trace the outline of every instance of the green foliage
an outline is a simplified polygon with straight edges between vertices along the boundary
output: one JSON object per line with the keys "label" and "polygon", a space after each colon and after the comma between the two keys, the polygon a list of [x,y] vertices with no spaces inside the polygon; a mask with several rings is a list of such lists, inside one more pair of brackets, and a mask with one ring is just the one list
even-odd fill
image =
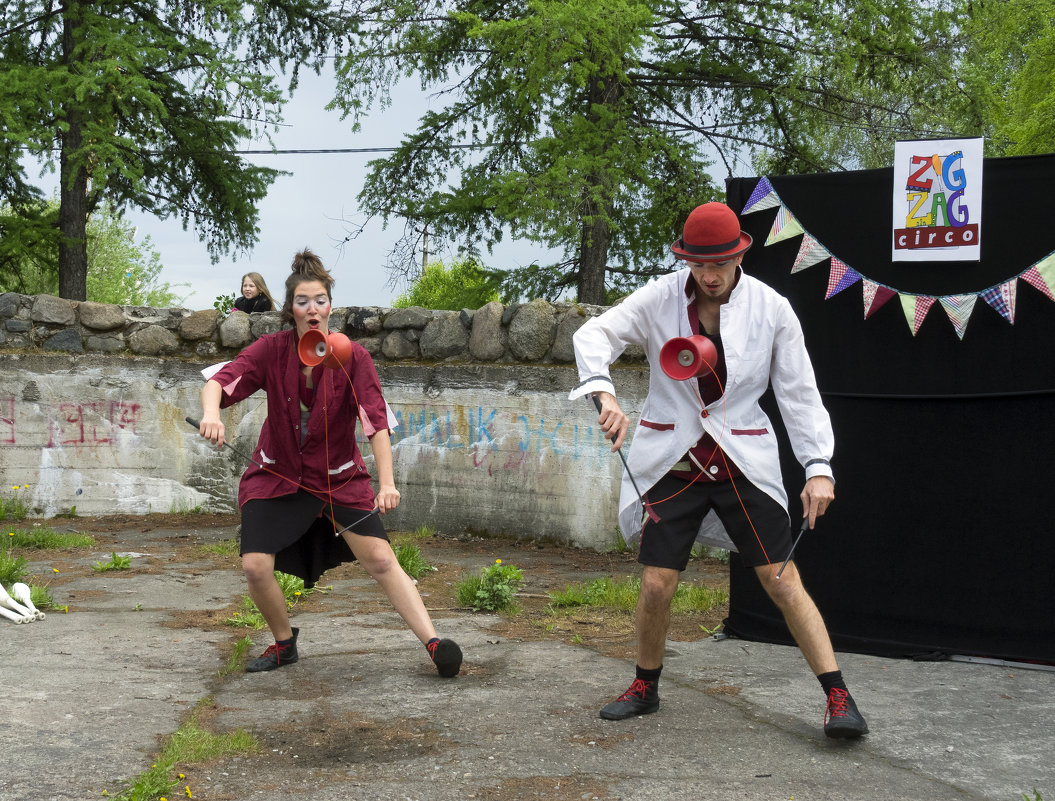
{"label": "green foliage", "polygon": [[[300,599],[319,590],[318,586],[311,589],[305,589],[303,579],[275,570],[274,574],[285,599],[288,609],[292,609]],[[258,630],[266,627],[266,622],[251,598],[247,595],[242,597],[241,609],[231,617],[227,618],[224,622],[231,626],[251,628]]]}
{"label": "green foliage", "polygon": [[95,538],[89,534],[67,533],[56,532],[47,526],[30,530],[16,529],[8,532],[4,545],[15,548],[30,548],[44,550],[61,550],[77,548],[89,548],[95,546]]}
{"label": "green foliage", "polygon": [[34,606],[39,610],[45,610],[55,608],[54,598],[49,587],[45,585],[39,585],[35,583],[30,583],[30,599]]}
{"label": "green foliage", "polygon": [[0,201],[9,201],[22,222],[16,225],[24,242],[46,230],[35,207],[42,195],[26,175],[35,160],[46,171],[59,171],[59,201],[62,211],[48,236],[59,245],[59,295],[79,300],[86,298],[86,220],[106,199],[118,209],[134,207],[193,226],[215,260],[222,252],[250,248],[257,238],[257,205],[280,172],[255,165],[235,152],[242,141],[257,135],[267,136],[278,122],[287,93],[279,75],[294,89],[301,65],[321,66],[340,22],[324,0],[176,3],[51,3],[41,1],[6,4],[0,41],[0,118],[5,133],[0,151]]}
{"label": "green foliage", "polygon": [[[109,203],[104,202],[87,219],[87,274],[86,299],[94,302],[167,308],[179,306],[184,298],[174,290],[187,284],[172,285],[159,279],[162,268],[159,253],[152,249],[152,240],[148,235],[138,244],[135,240],[135,227],[123,219]],[[20,242],[0,244],[0,273],[0,291],[15,291],[25,294],[59,294],[59,251],[57,239],[46,239],[27,248]],[[58,218],[58,201],[46,203],[48,217]],[[0,207],[0,230],[11,213],[9,208]]]}
{"label": "green foliage", "polygon": [[215,298],[213,305],[216,310],[222,315],[225,316],[229,314],[234,306],[235,301],[236,299],[234,293],[227,295],[220,295]]}
{"label": "green foliage", "polygon": [[[469,256],[500,241],[506,232],[559,253],[554,262],[510,270],[503,288],[511,294],[604,303],[607,287],[624,291],[669,268],[668,248],[692,207],[722,195],[708,171],[716,159],[723,174],[758,156],[780,170],[813,172],[841,167],[877,131],[889,141],[918,133],[936,86],[952,85],[947,48],[953,0],[871,2],[847,0],[818,4],[801,0],[761,0],[746,5],[707,0],[688,5],[660,0],[540,0],[517,4],[464,4],[428,0],[390,3],[387,15],[351,33],[348,46],[337,58],[338,90],[333,105],[358,122],[375,105],[389,104],[391,85],[411,76],[447,102],[430,105],[394,152],[374,162],[358,201],[372,215],[406,220],[407,237],[421,234],[458,243]],[[411,275],[411,248],[394,268]],[[862,139],[827,134],[833,131],[867,131]]]}
{"label": "green foliage", "polygon": [[405,573],[413,579],[417,580],[427,573],[436,570],[425,558],[417,546],[409,544],[401,544],[394,547],[394,552],[398,562]]}
{"label": "green foliage", "polygon": [[0,494],[0,520],[10,519],[15,520],[22,520],[26,518],[28,507],[26,501],[26,496],[28,488],[28,484],[24,485],[13,485],[9,493],[5,493],[6,497]]}
{"label": "green foliage", "polygon": [[490,302],[500,300],[499,286],[504,273],[489,270],[473,258],[455,260],[449,267],[439,260],[428,264],[423,273],[413,281],[407,292],[397,298],[393,303],[393,308],[405,308],[417,306],[427,309],[446,310],[477,309]]}
{"label": "green foliage", "polygon": [[456,598],[459,604],[478,612],[484,611],[489,612],[512,611],[516,608],[513,597],[523,582],[523,572],[513,565],[503,565],[500,559],[478,573],[471,573],[455,586]]}
{"label": "green foliage", "polygon": [[630,611],[635,608],[640,587],[640,580],[636,578],[617,580],[607,576],[584,583],[567,584],[563,590],[549,593],[551,610],[566,609],[587,606],[626,611]]}
{"label": "green foliage", "polygon": [[160,798],[185,794],[189,798],[193,797],[190,781],[183,773],[176,774],[178,766],[211,762],[234,755],[251,754],[259,750],[259,742],[252,734],[243,730],[220,734],[213,733],[204,728],[200,721],[201,709],[213,703],[211,698],[203,698],[198,704],[188,721],[182,724],[166,741],[150,769],[134,778],[128,786],[112,798],[116,801],[155,801]]}
{"label": "green foliage", "polygon": [[237,640],[233,647],[231,654],[225,664],[218,672],[218,676],[221,678],[232,673],[240,671],[243,667],[245,658],[253,644],[252,638],[248,635]]}
{"label": "green foliage", "polygon": [[965,3],[963,32],[965,44],[960,72],[960,102],[950,106],[948,116],[959,123],[959,129],[966,135],[985,135],[987,155],[1030,155],[1055,151],[1055,85],[1050,78],[1055,71],[1055,0],[1003,0],[999,2]]}
{"label": "green foliage", "polygon": [[27,560],[21,556],[11,556],[6,549],[0,549],[0,584],[7,586],[20,581],[23,581],[26,575]]}
{"label": "green foliage", "polygon": [[238,556],[240,548],[240,541],[236,538],[228,538],[215,543],[210,543],[202,546],[203,551],[221,556]]}
{"label": "green foliage", "polygon": [[[584,606],[626,612],[632,611],[636,606],[641,585],[640,578],[630,577],[618,580],[606,576],[588,582],[568,584],[563,590],[549,593],[550,600],[549,609],[553,612]],[[721,589],[707,587],[688,582],[680,582],[677,587],[671,605],[671,612],[677,613],[704,612],[728,601],[728,593]]]}
{"label": "green foliage", "polygon": [[107,562],[99,561],[92,565],[92,569],[98,572],[105,572],[115,570],[128,570],[131,566],[131,557],[127,556],[118,556],[116,552],[112,552],[111,560]]}

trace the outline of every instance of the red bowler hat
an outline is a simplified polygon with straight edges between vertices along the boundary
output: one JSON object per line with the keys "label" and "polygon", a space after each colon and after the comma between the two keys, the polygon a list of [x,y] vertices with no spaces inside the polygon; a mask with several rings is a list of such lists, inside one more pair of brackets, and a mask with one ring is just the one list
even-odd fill
{"label": "red bowler hat", "polygon": [[752,237],[741,229],[736,213],[725,204],[718,202],[710,202],[696,207],[689,215],[683,228],[683,237],[672,244],[671,249],[675,257],[694,262],[715,262],[730,259],[746,251],[752,244]]}

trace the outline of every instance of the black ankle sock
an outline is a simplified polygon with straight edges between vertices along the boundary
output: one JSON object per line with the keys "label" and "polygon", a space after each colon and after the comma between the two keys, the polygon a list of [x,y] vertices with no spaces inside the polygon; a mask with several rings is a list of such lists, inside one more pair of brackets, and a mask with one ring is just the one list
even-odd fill
{"label": "black ankle sock", "polygon": [[826,696],[830,693],[832,689],[840,689],[846,691],[847,688],[842,675],[841,670],[837,670],[817,675],[817,677],[824,691]]}
{"label": "black ankle sock", "polygon": [[296,637],[294,636],[290,638],[285,640],[276,640],[276,644],[280,646],[290,646],[295,643]]}
{"label": "black ankle sock", "polygon": [[659,678],[662,670],[662,664],[659,668],[653,669],[644,669],[639,666],[636,666],[636,678],[645,681],[654,683],[658,683]]}
{"label": "black ankle sock", "polygon": [[434,643],[438,643],[440,639],[439,637],[432,637],[426,644],[426,648]]}

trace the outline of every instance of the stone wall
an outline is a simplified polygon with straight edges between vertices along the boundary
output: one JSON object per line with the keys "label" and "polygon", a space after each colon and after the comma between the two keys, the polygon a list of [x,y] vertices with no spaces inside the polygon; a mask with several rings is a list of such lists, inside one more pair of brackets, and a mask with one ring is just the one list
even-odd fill
{"label": "stone wall", "polygon": [[[569,403],[567,392],[578,383],[571,340],[574,330],[603,308],[537,301],[508,306],[494,302],[474,311],[448,312],[360,307],[334,309],[330,324],[364,346],[375,359],[386,396],[401,424],[393,434],[397,481],[404,503],[385,520],[390,528],[432,527],[442,531],[502,532],[550,538],[601,549],[615,541],[615,496],[621,465],[596,425],[596,412],[584,402]],[[20,485],[33,508],[46,517],[76,509],[78,514],[169,512],[197,508],[233,510],[243,459],[227,447],[218,453],[183,420],[200,415],[201,368],[233,357],[256,337],[281,329],[278,313],[221,316],[217,312],[120,306],[9,294],[0,295],[0,489]],[[251,452],[266,410],[262,394],[223,412],[235,448]],[[647,386],[647,365],[639,352],[623,355],[616,380],[626,410],[636,410]]]}

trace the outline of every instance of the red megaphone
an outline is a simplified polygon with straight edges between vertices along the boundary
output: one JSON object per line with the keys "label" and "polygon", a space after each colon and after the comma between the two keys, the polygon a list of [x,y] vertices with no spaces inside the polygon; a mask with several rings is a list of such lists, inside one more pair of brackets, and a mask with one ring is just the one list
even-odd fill
{"label": "red megaphone", "polygon": [[302,363],[308,366],[313,367],[321,363],[331,368],[343,367],[351,357],[351,342],[348,337],[343,334],[336,332],[325,334],[319,329],[309,329],[300,338],[298,346],[298,355]]}
{"label": "red megaphone", "polygon": [[701,335],[694,335],[689,337],[677,337],[670,340],[662,347],[660,354],[660,365],[664,373],[674,380],[685,380],[703,375],[714,368],[717,362],[717,351],[710,339]]}

